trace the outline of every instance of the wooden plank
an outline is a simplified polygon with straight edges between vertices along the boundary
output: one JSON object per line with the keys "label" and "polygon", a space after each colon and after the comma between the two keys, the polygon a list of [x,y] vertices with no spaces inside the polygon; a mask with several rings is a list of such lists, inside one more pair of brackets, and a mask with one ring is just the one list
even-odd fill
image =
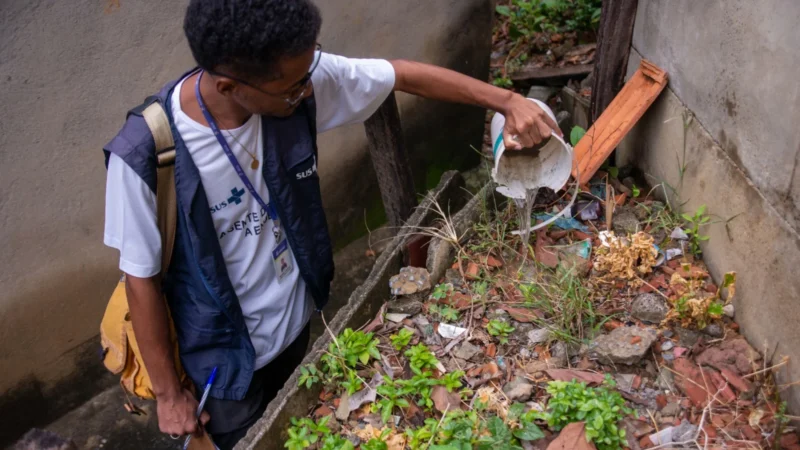
{"label": "wooden plank", "polygon": [[581,64],[559,67],[524,68],[517,72],[510,74],[510,80],[520,82],[541,82],[556,81],[574,78],[584,77],[588,75],[592,72],[594,66],[591,64]]}
{"label": "wooden plank", "polygon": [[637,7],[639,0],[603,0],[598,35],[598,46],[596,51],[590,111],[591,122],[595,122],[620,91],[623,86],[627,68]]}
{"label": "wooden plank", "polygon": [[579,185],[587,183],[623,138],[629,132],[655,100],[667,84],[667,73],[647,60],[642,60],[640,67],[576,146],[574,150],[575,156],[572,174],[577,179],[578,168],[580,172]]}
{"label": "wooden plank", "polygon": [[395,95],[393,92],[378,109],[365,123],[365,128],[368,139],[370,153],[374,169],[377,175],[380,190],[389,225],[393,227],[400,227],[411,215],[414,208],[417,204],[414,183],[403,136]]}

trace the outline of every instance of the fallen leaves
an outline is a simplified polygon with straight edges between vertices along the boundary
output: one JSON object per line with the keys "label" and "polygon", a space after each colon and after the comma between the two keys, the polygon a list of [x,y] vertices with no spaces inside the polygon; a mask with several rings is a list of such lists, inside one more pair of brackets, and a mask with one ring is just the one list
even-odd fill
{"label": "fallen leaves", "polygon": [[547,449],[548,450],[597,450],[593,443],[588,442],[585,433],[585,424],[582,422],[575,422],[567,425],[561,432],[555,440],[551,442]]}
{"label": "fallen leaves", "polygon": [[433,388],[431,395],[433,401],[436,409],[441,412],[452,411],[461,407],[461,399],[459,394],[455,392],[448,392],[444,386],[438,385]]}

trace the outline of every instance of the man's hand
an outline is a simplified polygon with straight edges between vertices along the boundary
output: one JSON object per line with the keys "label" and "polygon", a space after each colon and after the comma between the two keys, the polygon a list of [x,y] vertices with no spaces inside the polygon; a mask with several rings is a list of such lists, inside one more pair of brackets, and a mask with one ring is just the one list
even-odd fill
{"label": "man's hand", "polygon": [[176,435],[180,436],[190,434],[201,435],[204,429],[203,426],[209,421],[210,417],[208,413],[203,411],[199,419],[196,418],[196,411],[199,403],[187,389],[182,389],[172,395],[164,395],[157,397],[157,413],[160,431],[174,436]]}
{"label": "man's hand", "polygon": [[553,130],[560,136],[564,136],[557,125],[547,113],[534,102],[527,99],[518,94],[514,94],[503,112],[505,123],[503,134],[504,143],[506,149],[518,150],[535,146],[550,137]]}

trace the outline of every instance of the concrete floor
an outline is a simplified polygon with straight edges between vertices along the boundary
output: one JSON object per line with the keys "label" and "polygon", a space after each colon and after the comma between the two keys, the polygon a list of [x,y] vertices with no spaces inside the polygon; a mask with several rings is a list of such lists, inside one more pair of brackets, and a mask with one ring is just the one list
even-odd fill
{"label": "concrete floor", "polygon": [[[107,449],[122,450],[163,449],[180,449],[182,441],[173,440],[159,432],[154,402],[133,400],[146,413],[138,416],[130,414],[124,409],[125,397],[120,387],[114,386],[49,425],[46,429],[74,442],[79,450]],[[387,230],[381,229],[352,243],[335,254],[337,274],[332,286],[331,303],[326,309],[326,318],[330,319],[348,299],[351,292],[366,280],[376,259],[365,254],[370,247],[378,255],[389,243]],[[316,339],[324,330],[320,320],[316,316],[312,323],[312,339]]]}

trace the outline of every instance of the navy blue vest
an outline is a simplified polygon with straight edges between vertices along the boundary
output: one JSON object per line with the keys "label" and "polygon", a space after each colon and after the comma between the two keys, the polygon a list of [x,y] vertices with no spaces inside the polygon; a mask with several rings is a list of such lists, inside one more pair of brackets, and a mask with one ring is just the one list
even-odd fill
{"label": "navy blue vest", "polygon": [[[239,302],[229,277],[198,170],[174,124],[171,112],[171,94],[179,79],[168,83],[155,95],[147,98],[144,104],[130,111],[122,129],[104,148],[106,166],[111,152],[120,157],[142,178],[152,191],[156,191],[156,165],[154,141],[140,112],[155,100],[162,104],[169,117],[176,148],[175,171],[178,217],[174,250],[169,269],[162,283],[176,328],[183,367],[198,388],[202,389],[213,367],[219,368],[211,395],[217,398],[239,400],[245,396],[253,375],[255,355]],[[301,275],[319,311],[327,303],[334,270],[331,243],[322,203],[318,174],[312,169],[317,159],[316,132],[316,112],[314,98],[310,96],[291,116],[284,118],[262,117],[264,158],[262,171],[271,200],[275,205]]]}

